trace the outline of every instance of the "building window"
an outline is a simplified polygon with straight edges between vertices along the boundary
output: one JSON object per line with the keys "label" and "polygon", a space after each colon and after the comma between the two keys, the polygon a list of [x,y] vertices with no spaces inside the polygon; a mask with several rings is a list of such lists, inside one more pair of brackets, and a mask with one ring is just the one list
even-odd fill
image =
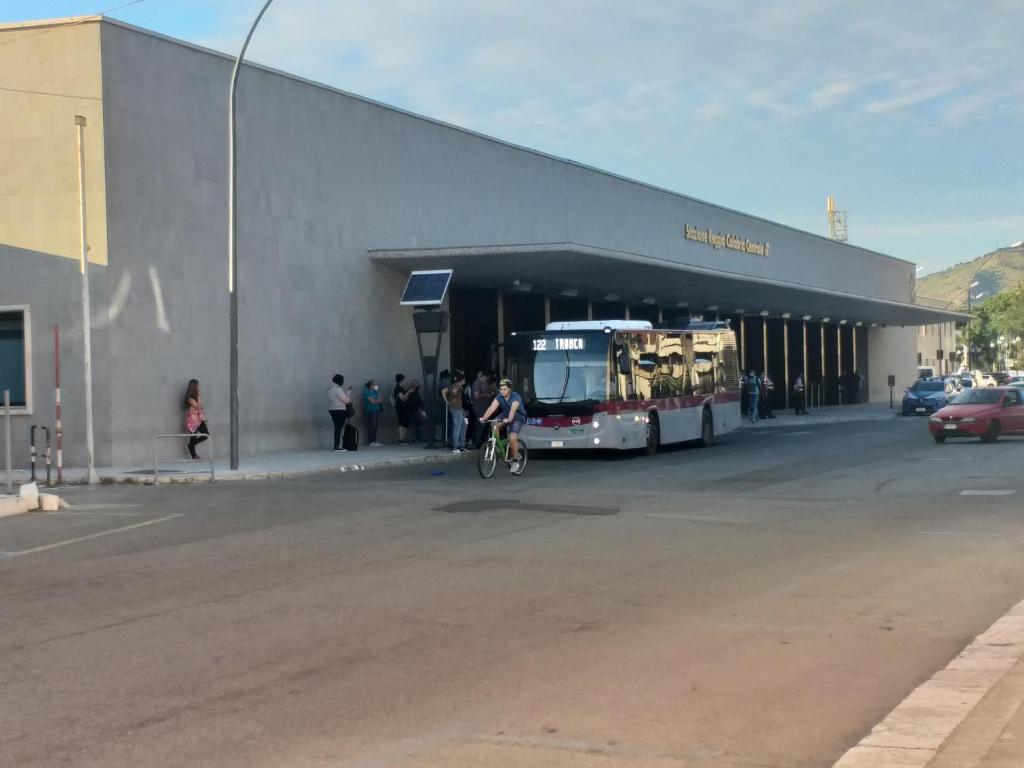
{"label": "building window", "polygon": [[31,413],[31,373],[30,312],[28,306],[0,306],[0,409],[2,409],[2,392],[7,389],[10,393],[10,403],[13,411]]}

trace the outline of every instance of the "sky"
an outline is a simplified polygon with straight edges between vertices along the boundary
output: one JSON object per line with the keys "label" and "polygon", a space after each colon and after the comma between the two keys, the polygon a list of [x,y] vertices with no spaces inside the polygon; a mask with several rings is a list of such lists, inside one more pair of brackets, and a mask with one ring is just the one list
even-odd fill
{"label": "sky", "polygon": [[[529,0],[506,4],[484,0],[352,0],[274,0],[255,35],[246,58],[426,116],[817,234],[828,235],[826,199],[830,194],[847,214],[850,243],[919,263],[923,275],[1024,239],[1024,67],[1018,54],[1024,13],[1022,0],[860,0],[787,0],[773,3],[726,0]],[[235,55],[263,0],[0,0],[0,22],[104,13],[123,21]]]}

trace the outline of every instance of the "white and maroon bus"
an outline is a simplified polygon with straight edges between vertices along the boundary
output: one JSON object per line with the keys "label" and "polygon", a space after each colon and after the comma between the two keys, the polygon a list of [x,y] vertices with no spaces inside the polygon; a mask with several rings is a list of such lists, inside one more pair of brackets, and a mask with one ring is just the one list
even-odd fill
{"label": "white and maroon bus", "polygon": [[696,440],[708,446],[716,435],[739,428],[741,387],[735,334],[725,322],[691,322],[687,327],[676,329],[653,328],[650,322],[612,320],[549,323],[544,332],[513,333],[506,347],[508,373],[526,403],[528,419],[521,436],[531,449],[642,449],[654,454],[660,445]]}

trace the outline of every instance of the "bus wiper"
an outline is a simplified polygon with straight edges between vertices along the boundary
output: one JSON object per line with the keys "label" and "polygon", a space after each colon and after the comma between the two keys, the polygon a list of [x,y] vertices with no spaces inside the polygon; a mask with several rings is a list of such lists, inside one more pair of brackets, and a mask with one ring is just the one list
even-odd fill
{"label": "bus wiper", "polygon": [[565,352],[565,375],[562,390],[558,400],[559,403],[563,402],[570,378],[571,370],[569,364],[569,356],[568,352]]}

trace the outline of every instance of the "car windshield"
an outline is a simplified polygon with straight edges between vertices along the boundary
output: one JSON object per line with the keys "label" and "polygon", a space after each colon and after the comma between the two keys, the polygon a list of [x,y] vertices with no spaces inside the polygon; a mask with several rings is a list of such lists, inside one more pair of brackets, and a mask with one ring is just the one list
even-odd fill
{"label": "car windshield", "polygon": [[952,404],[956,405],[975,404],[998,404],[1002,396],[1002,391],[995,389],[972,389],[963,391],[952,400]]}
{"label": "car windshield", "polygon": [[917,392],[940,392],[944,391],[944,383],[940,381],[930,381],[918,380],[911,388],[911,390]]}

